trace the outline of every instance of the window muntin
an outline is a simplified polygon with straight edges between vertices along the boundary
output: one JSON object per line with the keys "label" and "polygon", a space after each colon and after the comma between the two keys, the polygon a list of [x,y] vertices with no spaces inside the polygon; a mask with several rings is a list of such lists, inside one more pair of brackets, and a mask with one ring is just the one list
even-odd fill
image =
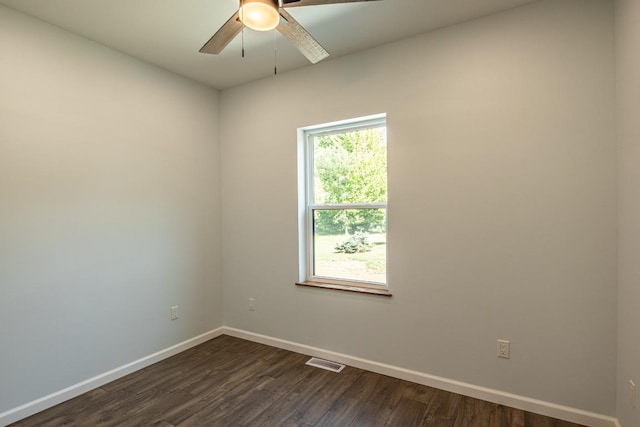
{"label": "window muntin", "polygon": [[306,222],[307,260],[306,277],[307,281],[357,286],[386,287],[387,183],[387,155],[386,120],[384,116],[304,130],[306,162]]}

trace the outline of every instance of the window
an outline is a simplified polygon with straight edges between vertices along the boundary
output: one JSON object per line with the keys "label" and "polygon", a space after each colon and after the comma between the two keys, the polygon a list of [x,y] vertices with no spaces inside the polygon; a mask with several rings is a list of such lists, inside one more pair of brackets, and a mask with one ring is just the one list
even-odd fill
{"label": "window", "polygon": [[380,115],[366,118],[302,129],[300,133],[301,144],[300,169],[301,228],[301,279],[308,285],[322,285],[348,290],[378,289],[387,294],[387,157],[386,116]]}

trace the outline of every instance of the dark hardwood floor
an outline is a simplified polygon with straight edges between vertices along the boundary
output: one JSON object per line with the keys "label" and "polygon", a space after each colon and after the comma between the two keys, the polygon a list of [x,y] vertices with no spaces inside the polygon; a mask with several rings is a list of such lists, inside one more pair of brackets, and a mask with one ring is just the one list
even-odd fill
{"label": "dark hardwood floor", "polygon": [[227,336],[222,336],[16,423],[12,426],[155,426],[159,427],[214,426],[409,426],[574,427],[578,425],[408,382],[350,367],[338,374],[306,365],[307,356]]}

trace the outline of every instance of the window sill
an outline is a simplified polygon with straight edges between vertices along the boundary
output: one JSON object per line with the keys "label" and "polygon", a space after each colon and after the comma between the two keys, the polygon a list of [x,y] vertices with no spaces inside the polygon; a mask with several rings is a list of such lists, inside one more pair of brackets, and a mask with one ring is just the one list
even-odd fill
{"label": "window sill", "polygon": [[333,284],[318,282],[296,282],[297,286],[309,287],[342,291],[347,292],[366,294],[387,297],[391,297],[392,295],[388,290],[384,289],[371,288],[367,287],[350,286]]}

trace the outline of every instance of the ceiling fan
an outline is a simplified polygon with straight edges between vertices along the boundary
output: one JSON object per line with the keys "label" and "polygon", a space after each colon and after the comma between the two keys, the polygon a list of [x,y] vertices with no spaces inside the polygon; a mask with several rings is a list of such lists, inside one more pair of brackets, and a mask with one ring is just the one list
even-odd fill
{"label": "ceiling fan", "polygon": [[330,55],[284,8],[292,7],[371,1],[377,0],[239,0],[239,9],[211,38],[200,50],[201,53],[218,54],[240,33],[245,26],[258,31],[267,31],[276,29],[296,47],[309,61],[315,64]]}

